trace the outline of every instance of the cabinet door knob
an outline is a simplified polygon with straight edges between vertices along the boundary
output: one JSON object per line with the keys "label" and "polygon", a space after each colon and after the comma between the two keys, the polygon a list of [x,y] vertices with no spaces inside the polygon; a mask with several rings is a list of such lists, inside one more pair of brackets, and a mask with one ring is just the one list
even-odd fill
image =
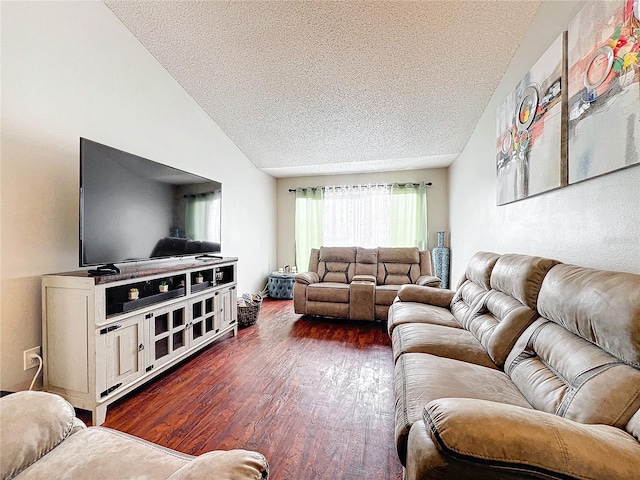
{"label": "cabinet door knob", "polygon": [[144,346],[143,344],[140,344],[138,348],[139,351],[143,351],[145,347]]}

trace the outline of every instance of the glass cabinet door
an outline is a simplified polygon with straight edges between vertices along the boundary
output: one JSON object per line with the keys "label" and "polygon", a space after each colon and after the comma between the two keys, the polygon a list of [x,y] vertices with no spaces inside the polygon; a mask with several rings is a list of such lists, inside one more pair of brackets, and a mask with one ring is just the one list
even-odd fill
{"label": "glass cabinet door", "polygon": [[169,361],[186,350],[188,341],[186,329],[186,309],[184,305],[177,305],[155,310],[145,315],[145,322],[148,322],[148,330],[150,337],[148,344],[148,354],[147,371],[157,367]]}
{"label": "glass cabinet door", "polygon": [[220,331],[219,325],[215,324],[215,297],[217,292],[202,296],[190,302],[191,319],[189,327],[190,346],[196,345],[206,340]]}

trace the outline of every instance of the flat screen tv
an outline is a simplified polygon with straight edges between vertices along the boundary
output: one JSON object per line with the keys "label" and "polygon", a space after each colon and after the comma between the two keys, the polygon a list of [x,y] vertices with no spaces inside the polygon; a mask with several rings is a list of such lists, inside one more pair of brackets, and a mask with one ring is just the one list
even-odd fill
{"label": "flat screen tv", "polygon": [[221,249],[221,212],[222,186],[219,182],[170,167],[84,138],[80,138],[80,266],[106,265],[178,256],[196,256],[219,253]]}

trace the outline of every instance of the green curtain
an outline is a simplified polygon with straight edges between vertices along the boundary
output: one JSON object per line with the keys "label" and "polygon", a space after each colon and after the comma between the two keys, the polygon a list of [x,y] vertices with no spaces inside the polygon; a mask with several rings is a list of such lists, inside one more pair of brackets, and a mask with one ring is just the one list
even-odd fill
{"label": "green curtain", "polygon": [[185,214],[186,218],[185,226],[187,238],[200,241],[213,241],[220,242],[220,234],[219,229],[220,221],[219,217],[220,209],[217,203],[220,202],[220,193],[206,193],[187,197],[186,210]]}
{"label": "green curtain", "polygon": [[396,184],[392,184],[391,191],[390,218],[391,226],[390,236],[391,246],[403,247],[406,246],[415,246],[422,250],[426,250],[428,233],[427,228],[427,188],[424,182],[414,185],[410,184],[406,186]]}
{"label": "green curtain", "polygon": [[297,188],[295,194],[295,245],[296,265],[299,271],[307,271],[311,249],[322,247],[323,237],[323,192],[322,188]]}

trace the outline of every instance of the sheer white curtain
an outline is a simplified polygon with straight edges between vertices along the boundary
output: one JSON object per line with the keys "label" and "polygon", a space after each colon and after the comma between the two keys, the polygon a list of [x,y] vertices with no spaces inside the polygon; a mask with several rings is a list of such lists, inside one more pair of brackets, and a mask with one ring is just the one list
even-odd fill
{"label": "sheer white curtain", "polygon": [[325,245],[342,246],[352,246],[373,247],[390,244],[390,219],[389,215],[390,203],[390,185],[355,185],[353,186],[337,186],[325,187],[324,197],[323,240]]}
{"label": "sheer white curtain", "polygon": [[311,249],[320,247],[323,243],[323,192],[322,188],[298,188],[295,192],[295,259],[297,268],[301,271],[306,271],[308,267]]}

